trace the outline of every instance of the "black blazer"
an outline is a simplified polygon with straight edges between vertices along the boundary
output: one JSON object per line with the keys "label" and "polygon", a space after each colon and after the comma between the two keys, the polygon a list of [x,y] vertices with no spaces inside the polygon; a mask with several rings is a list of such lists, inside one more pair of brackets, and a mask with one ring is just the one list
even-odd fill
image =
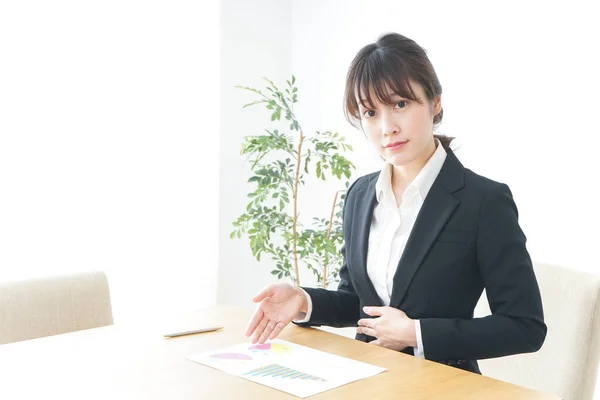
{"label": "black blazer", "polygon": [[[537,351],[543,344],[547,329],[544,320],[540,293],[526,245],[526,238],[518,224],[518,212],[508,186],[482,177],[463,167],[452,151],[447,148],[447,157],[421,208],[394,277],[390,306],[402,310],[411,318],[420,320],[425,358],[480,374],[476,360]],[[311,319],[298,325],[343,327],[356,326],[359,319],[368,317],[362,310],[363,306],[383,306],[368,276],[366,264],[370,226],[376,200],[375,185],[379,176],[378,172],[359,178],[348,190],[345,201],[343,222],[344,244],[342,251],[344,257],[338,289],[334,291],[316,288],[305,288],[314,304]],[[485,287],[492,315],[484,318],[473,318],[473,311]],[[357,333],[356,339],[367,342],[375,338]],[[406,348],[402,352],[413,355],[413,348]]]}

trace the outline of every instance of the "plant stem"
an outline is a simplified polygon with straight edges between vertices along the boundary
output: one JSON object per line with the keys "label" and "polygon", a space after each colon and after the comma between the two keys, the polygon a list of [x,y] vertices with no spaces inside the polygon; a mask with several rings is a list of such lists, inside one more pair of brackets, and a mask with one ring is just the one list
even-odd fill
{"label": "plant stem", "polygon": [[[335,208],[339,191],[337,192],[336,192],[331,210],[328,228],[327,232],[326,239],[329,240],[331,231],[332,229],[333,219],[335,211]],[[327,250],[325,250],[325,254],[324,261],[322,279],[322,287],[326,289],[327,283],[327,265],[328,263]]]}
{"label": "plant stem", "polygon": [[302,157],[301,149],[304,138],[302,131],[299,131],[299,139],[297,155],[297,162],[295,176],[294,188],[293,211],[293,252],[294,270],[296,281],[296,286],[300,285],[298,262],[297,245],[297,224],[298,216],[297,211],[298,189],[300,172]]}

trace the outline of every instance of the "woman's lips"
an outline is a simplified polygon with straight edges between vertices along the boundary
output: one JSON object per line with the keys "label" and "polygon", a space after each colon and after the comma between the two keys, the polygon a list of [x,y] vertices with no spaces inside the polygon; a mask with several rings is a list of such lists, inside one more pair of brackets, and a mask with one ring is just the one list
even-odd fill
{"label": "woman's lips", "polygon": [[396,141],[386,145],[385,148],[389,150],[396,150],[401,148],[405,146],[408,141]]}

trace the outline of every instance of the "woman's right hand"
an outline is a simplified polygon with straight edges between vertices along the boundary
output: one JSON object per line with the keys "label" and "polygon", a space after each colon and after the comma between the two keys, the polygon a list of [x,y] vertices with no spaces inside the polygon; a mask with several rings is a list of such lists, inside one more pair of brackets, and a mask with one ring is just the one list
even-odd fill
{"label": "woman's right hand", "polygon": [[268,339],[275,339],[283,329],[288,324],[294,319],[298,317],[300,312],[306,313],[308,305],[304,293],[301,289],[289,284],[283,283],[276,283],[268,286],[255,296],[252,300],[256,303],[260,303],[250,321],[246,331],[246,336],[251,338],[253,344],[257,342],[262,344]]}

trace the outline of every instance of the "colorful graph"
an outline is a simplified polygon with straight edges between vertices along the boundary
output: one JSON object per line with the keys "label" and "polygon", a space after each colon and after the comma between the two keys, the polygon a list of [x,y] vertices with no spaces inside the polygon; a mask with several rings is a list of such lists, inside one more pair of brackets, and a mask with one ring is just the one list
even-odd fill
{"label": "colorful graph", "polygon": [[318,377],[301,372],[276,364],[271,364],[266,366],[246,372],[244,375],[270,377],[291,379],[312,380],[312,381],[327,382],[326,380]]}
{"label": "colorful graph", "polygon": [[267,351],[276,353],[280,354],[284,354],[291,353],[292,349],[289,347],[279,343],[264,343],[266,344],[262,344],[254,345],[249,347],[249,350],[254,351]]}

